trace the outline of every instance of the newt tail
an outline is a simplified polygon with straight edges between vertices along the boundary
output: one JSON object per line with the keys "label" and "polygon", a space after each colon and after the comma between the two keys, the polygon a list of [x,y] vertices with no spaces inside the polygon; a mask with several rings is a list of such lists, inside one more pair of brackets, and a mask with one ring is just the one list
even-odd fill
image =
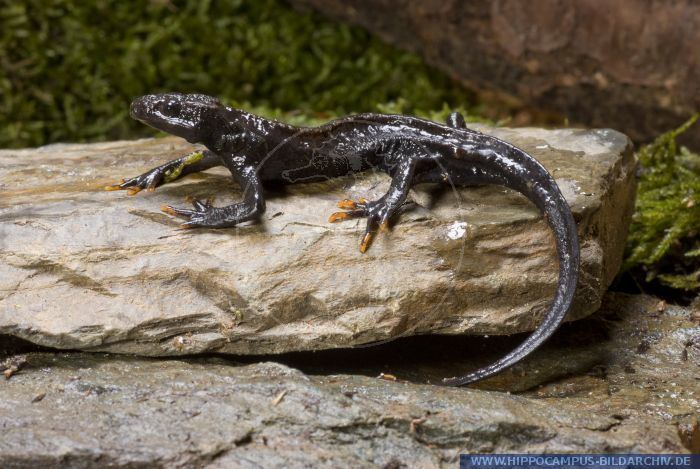
{"label": "newt tail", "polygon": [[[519,346],[494,363],[463,376],[444,379],[443,384],[451,386],[463,386],[493,376],[517,363],[543,344],[561,325],[572,303],[578,281],[580,257],[577,229],[569,206],[552,177],[540,164],[536,163],[527,169],[532,172],[533,180],[542,181],[535,187],[517,182],[509,186],[521,192],[537,205],[544,214],[555,236],[559,265],[559,277],[555,297],[542,322]],[[535,160],[521,149],[505,144],[510,147],[505,153],[518,154],[518,159],[525,158]]]}

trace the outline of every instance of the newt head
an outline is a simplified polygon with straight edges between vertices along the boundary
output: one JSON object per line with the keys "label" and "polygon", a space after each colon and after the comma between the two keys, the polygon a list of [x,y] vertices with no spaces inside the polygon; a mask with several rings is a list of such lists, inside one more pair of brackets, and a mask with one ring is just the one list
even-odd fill
{"label": "newt head", "polygon": [[132,103],[130,109],[131,117],[154,128],[183,138],[192,143],[201,143],[207,140],[212,132],[217,130],[217,123],[221,121],[221,110],[225,108],[217,99],[206,95],[197,94],[164,93],[146,95],[136,98]]}

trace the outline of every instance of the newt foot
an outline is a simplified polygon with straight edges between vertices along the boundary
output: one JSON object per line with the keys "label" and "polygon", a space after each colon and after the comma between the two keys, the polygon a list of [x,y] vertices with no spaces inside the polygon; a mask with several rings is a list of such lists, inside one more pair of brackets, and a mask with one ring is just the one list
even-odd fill
{"label": "newt foot", "polygon": [[127,190],[127,195],[132,196],[143,190],[150,192],[155,191],[156,187],[162,182],[163,174],[159,167],[148,172],[138,176],[130,178],[122,179],[121,183],[112,185],[105,186],[104,189],[108,191],[123,190]]}
{"label": "newt foot", "polygon": [[212,220],[216,217],[217,208],[213,206],[214,198],[210,197],[203,202],[193,197],[188,197],[187,200],[192,203],[195,210],[179,208],[168,205],[161,206],[161,211],[168,214],[188,221],[179,225],[183,228],[191,228],[201,226],[208,226]]}
{"label": "newt foot", "polygon": [[369,201],[360,197],[357,201],[346,199],[338,202],[337,206],[346,211],[340,212],[335,212],[331,214],[328,221],[332,223],[358,218],[367,217],[367,224],[365,232],[361,240],[360,247],[360,252],[365,253],[371,244],[374,237],[374,228],[378,224],[380,232],[387,232],[389,228],[389,219],[395,210],[386,205],[383,200]]}

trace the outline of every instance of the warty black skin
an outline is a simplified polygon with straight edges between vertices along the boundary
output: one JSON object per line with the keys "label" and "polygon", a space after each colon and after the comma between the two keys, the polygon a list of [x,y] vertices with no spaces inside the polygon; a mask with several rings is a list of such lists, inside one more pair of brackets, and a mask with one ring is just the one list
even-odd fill
{"label": "warty black skin", "polygon": [[466,128],[461,114],[453,113],[445,125],[413,117],[394,115],[364,114],[341,118],[315,128],[299,128],[223,106],[217,99],[205,95],[168,93],[142,96],[131,104],[131,116],[148,125],[206,147],[203,157],[195,163],[185,164],[186,157],[176,159],[134,178],[127,179],[109,189],[126,189],[133,193],[161,185],[176,167],[181,170],[179,177],[220,165],[226,166],[243,190],[243,202],[223,207],[215,207],[209,202],[194,201],[194,210],[166,207],[164,211],[185,219],[184,226],[228,227],[260,217],[265,210],[263,187],[267,181],[286,184],[324,180],[374,168],[386,172],[392,179],[388,192],[376,201],[343,202],[339,205],[349,211],[334,214],[331,221],[355,217],[367,217],[367,225],[361,248],[364,253],[376,225],[384,226],[406,199],[411,185],[424,182],[452,183],[457,186],[497,184],[519,191],[534,203],[546,217],[555,236],[559,260],[559,279],[555,298],[543,321],[525,341],[501,359],[468,375],[444,380],[444,384],[458,386],[474,382],[493,375],[515,364],[540,346],[561,324],[571,304],[577,283],[579,266],[579,247],[576,226],[568,205],[550,174],[529,154],[499,139]]}

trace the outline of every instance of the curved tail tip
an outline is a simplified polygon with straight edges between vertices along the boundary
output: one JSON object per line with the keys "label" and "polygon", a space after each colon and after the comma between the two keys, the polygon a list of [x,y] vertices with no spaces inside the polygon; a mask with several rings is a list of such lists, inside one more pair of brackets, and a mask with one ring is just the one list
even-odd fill
{"label": "curved tail tip", "polygon": [[471,375],[466,375],[461,377],[457,377],[445,378],[442,381],[442,385],[447,386],[457,387],[458,386],[462,386],[473,383],[480,380],[483,377],[477,376]]}

